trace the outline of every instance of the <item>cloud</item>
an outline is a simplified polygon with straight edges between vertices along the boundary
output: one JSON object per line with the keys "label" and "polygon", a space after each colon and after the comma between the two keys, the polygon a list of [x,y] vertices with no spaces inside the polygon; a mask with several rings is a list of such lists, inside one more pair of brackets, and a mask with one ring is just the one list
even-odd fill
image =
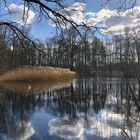
{"label": "cloud", "polygon": [[136,6],[132,9],[127,10],[124,12],[122,12],[109,18],[105,21],[105,26],[103,26],[107,29],[101,30],[105,33],[109,33],[117,35],[122,34],[126,33],[125,32],[125,28],[130,28],[131,30],[135,28],[138,28],[140,24],[140,16],[139,18],[140,12],[140,6]]}
{"label": "cloud", "polygon": [[10,4],[8,7],[11,13],[10,14],[10,21],[15,22],[21,24],[19,25],[31,24],[35,16],[35,14],[32,10],[28,9],[29,8],[25,6],[24,8],[24,5],[17,5],[13,3],[14,4]]}
{"label": "cloud", "polygon": [[84,18],[85,22],[84,20],[85,24],[86,24],[90,26],[95,26],[99,24],[102,24],[103,25],[106,20],[112,17],[117,14],[117,11],[116,10],[112,11],[111,11],[108,9],[102,9],[98,12],[91,12],[83,13],[85,16],[85,20]]}
{"label": "cloud", "polygon": [[[139,26],[140,22],[140,16],[139,18],[140,12],[140,6],[136,6],[132,9],[129,9],[123,12],[118,13],[117,10],[112,10],[105,8],[104,8],[97,12],[85,12],[86,6],[86,4],[78,2],[76,2],[71,6],[67,8],[59,10],[58,12],[63,15],[67,17],[67,19],[71,20],[74,22],[78,24],[83,24],[83,23],[89,26],[94,26],[101,27],[103,28],[99,31],[102,32],[104,34],[112,34],[116,35],[120,34],[124,34],[124,31],[126,27],[133,28],[135,28]],[[51,16],[56,22],[56,18],[55,17],[51,15]],[[56,25],[52,23],[54,22],[50,22],[52,26],[54,26]],[[67,23],[67,27],[71,25]],[[61,22],[63,26],[63,22]]]}
{"label": "cloud", "polygon": [[[81,24],[84,20],[84,15],[83,13],[85,9],[86,5],[86,4],[78,2],[75,2],[72,6],[64,8],[65,9],[61,9],[58,11],[57,12],[61,14],[67,18],[67,19],[72,21],[78,24]],[[58,21],[58,16],[57,18],[51,13],[49,13],[50,17],[54,20],[51,20],[49,21],[50,25],[54,27],[57,25],[54,23]],[[59,17],[59,22],[61,22],[61,26],[65,28],[66,25],[68,27],[71,26],[70,23],[64,23]]]}
{"label": "cloud", "polygon": [[[58,11],[57,12],[64,16],[69,20],[74,22],[78,24],[81,24],[84,20],[84,13],[83,15],[86,5],[86,4],[78,2],[76,2],[71,6],[67,7],[63,9],[61,9]],[[57,18],[51,13],[49,13],[49,16],[54,20],[50,20],[49,22],[51,26],[55,27],[58,20],[59,19],[60,24],[61,22],[61,27],[65,28],[66,25],[67,27],[71,26],[71,24],[67,22],[67,23],[62,21],[61,19],[57,17]]]}
{"label": "cloud", "polygon": [[[63,15],[67,17],[67,19],[72,21],[76,23],[77,24],[84,24],[82,23],[92,26],[97,26],[95,25],[99,24],[112,16],[117,13],[116,10],[112,11],[111,11],[108,9],[102,9],[98,12],[85,12],[86,6],[86,4],[84,3],[79,2],[75,2],[72,6],[62,9],[58,11],[56,11]],[[53,21],[57,21],[56,17],[51,14],[49,15],[52,17]],[[53,23],[52,21],[49,23],[53,26],[54,26],[56,25],[51,23]],[[67,25],[68,26],[69,26],[68,22]],[[60,23],[63,24],[63,22]]]}

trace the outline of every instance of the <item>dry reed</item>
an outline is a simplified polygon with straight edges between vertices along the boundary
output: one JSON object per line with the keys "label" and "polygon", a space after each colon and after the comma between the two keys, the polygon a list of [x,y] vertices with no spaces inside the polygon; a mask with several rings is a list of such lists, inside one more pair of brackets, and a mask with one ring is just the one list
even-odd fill
{"label": "dry reed", "polygon": [[75,74],[75,72],[74,72],[69,69],[58,68],[52,67],[23,67],[25,68],[20,68],[13,70],[8,71],[1,75],[0,76],[0,81],[62,81],[66,79],[74,78]]}

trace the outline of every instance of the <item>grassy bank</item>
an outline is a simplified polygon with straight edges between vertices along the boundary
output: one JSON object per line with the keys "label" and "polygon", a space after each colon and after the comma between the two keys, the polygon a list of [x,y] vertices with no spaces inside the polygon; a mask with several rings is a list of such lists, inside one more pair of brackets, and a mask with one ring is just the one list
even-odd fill
{"label": "grassy bank", "polygon": [[73,78],[75,76],[75,72],[74,72],[69,69],[58,68],[50,67],[23,67],[25,68],[20,68],[13,70],[8,71],[1,75],[0,76],[0,81],[64,81],[62,80]]}

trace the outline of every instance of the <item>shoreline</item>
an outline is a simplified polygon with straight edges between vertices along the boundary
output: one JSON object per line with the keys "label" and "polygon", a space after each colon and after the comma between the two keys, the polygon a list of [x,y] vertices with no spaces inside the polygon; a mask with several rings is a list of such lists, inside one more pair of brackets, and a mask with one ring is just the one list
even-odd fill
{"label": "shoreline", "polygon": [[74,78],[76,74],[76,72],[72,71],[69,69],[54,67],[25,67],[23,68],[19,68],[12,70],[6,71],[4,74],[0,75],[0,81],[9,81],[7,82],[14,81],[21,81],[25,82],[23,81],[33,82],[38,81],[36,82],[47,81],[45,82],[50,81],[56,81],[60,82],[65,80],[68,79]]}

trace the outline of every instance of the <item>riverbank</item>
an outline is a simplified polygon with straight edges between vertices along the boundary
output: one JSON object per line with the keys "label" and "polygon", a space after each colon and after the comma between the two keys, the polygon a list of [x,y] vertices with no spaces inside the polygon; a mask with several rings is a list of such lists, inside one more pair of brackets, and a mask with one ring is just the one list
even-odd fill
{"label": "riverbank", "polygon": [[75,77],[76,73],[75,72],[70,70],[70,69],[59,68],[53,67],[23,67],[25,68],[20,68],[12,70],[10,70],[1,75],[0,76],[0,81],[38,81],[36,82],[41,81],[62,81],[66,79],[70,79]]}

